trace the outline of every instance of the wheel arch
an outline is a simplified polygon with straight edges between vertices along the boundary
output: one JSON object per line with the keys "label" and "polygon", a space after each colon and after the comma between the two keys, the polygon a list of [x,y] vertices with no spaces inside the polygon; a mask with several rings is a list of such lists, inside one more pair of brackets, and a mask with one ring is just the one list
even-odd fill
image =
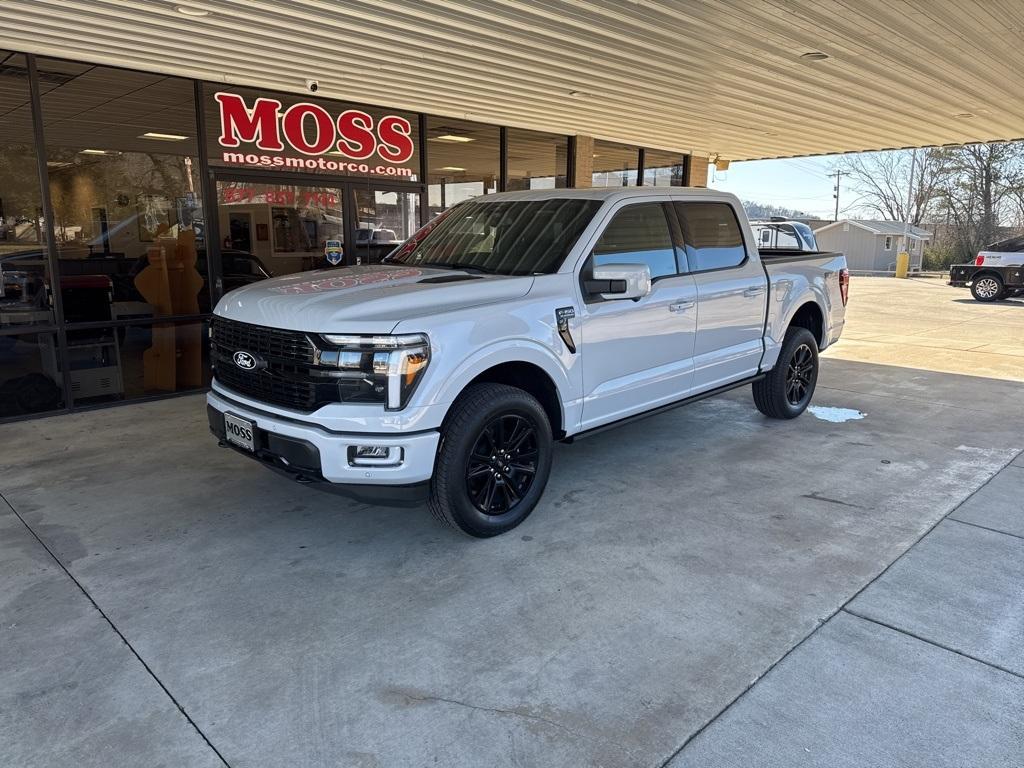
{"label": "wheel arch", "polygon": [[807,329],[814,335],[819,347],[824,347],[827,342],[825,338],[825,326],[824,313],[817,301],[809,300],[801,304],[791,316],[786,326],[787,330],[793,327],[801,327]]}
{"label": "wheel arch", "polygon": [[448,377],[435,400],[450,407],[470,385],[481,382],[502,383],[517,387],[536,397],[543,407],[551,424],[553,434],[557,440],[573,430],[573,416],[569,395],[573,390],[568,370],[550,350],[525,340],[518,343],[494,346],[479,351],[471,358],[465,361]]}

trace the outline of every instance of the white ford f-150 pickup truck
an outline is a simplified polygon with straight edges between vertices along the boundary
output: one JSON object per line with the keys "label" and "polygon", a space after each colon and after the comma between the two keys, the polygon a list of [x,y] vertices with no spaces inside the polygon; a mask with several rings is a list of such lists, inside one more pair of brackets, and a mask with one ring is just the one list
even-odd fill
{"label": "white ford f-150 pickup truck", "polygon": [[617,188],[513,192],[476,198],[446,210],[378,264],[295,274],[247,285],[222,297],[211,324],[212,390],[207,397],[210,427],[223,443],[303,482],[314,482],[360,499],[392,504],[425,500],[436,517],[477,538],[501,534],[522,522],[538,504],[551,469],[554,440],[569,441],[596,430],[749,383],[757,409],[769,417],[792,418],[805,411],[818,376],[818,351],[837,341],[843,328],[849,276],[842,254],[760,252],[736,197],[700,188]]}

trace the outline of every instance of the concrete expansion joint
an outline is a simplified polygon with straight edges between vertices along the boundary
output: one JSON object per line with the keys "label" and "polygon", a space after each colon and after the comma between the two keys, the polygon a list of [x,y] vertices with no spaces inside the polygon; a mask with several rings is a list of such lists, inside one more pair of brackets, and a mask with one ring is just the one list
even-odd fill
{"label": "concrete expansion joint", "polygon": [[949,652],[1020,679],[1024,680],[1024,675],[997,664],[982,659],[950,646],[942,644],[912,632],[894,626],[890,624],[854,611],[849,608],[845,607],[841,611],[852,617],[865,621],[906,636],[940,649]]}
{"label": "concrete expansion joint", "polygon": [[230,765],[193,719],[118,628],[86,589],[29,524],[4,495],[0,491],[0,502],[7,507],[67,577],[73,583],[125,646],[132,655],[142,666],[145,671],[155,682],[196,733],[226,768],[231,768]]}

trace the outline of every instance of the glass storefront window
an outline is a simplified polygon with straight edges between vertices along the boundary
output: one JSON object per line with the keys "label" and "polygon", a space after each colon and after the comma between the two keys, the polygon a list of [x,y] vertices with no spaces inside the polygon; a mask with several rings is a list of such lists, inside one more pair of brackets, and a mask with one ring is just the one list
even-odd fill
{"label": "glass storefront window", "polygon": [[419,192],[355,189],[357,221],[355,236],[355,248],[356,264],[377,263],[419,229],[420,197]]}
{"label": "glass storefront window", "polygon": [[652,149],[646,149],[644,153],[644,161],[643,182],[644,186],[685,186],[685,157],[682,153],[670,152]]}
{"label": "glass storefront window", "polygon": [[[207,321],[186,323],[158,323],[150,325],[134,325],[115,329],[118,339],[116,369],[111,369],[112,378],[116,376],[120,385],[120,393],[107,393],[97,390],[89,393],[95,402],[106,396],[128,399],[199,389],[209,385],[210,369]],[[74,389],[76,405],[83,400],[83,393]],[[71,368],[72,377],[76,376],[72,357]]]}
{"label": "glass storefront window", "polygon": [[603,187],[632,186],[637,184],[639,152],[637,147],[600,140],[595,140],[593,152],[592,187]]}
{"label": "glass storefront window", "polygon": [[224,85],[207,84],[204,89],[210,165],[235,168],[254,168],[274,172],[298,172],[410,182],[419,180],[418,119],[412,114],[327,100]]}
{"label": "glass storefront window", "polygon": [[0,130],[0,329],[22,326],[51,325],[55,322],[52,306],[51,277],[43,244],[43,221],[37,162],[34,144],[26,61],[23,55],[0,51]]}
{"label": "glass storefront window", "polygon": [[568,137],[564,135],[544,133],[511,128],[506,130],[507,144],[507,176],[506,191],[520,190],[562,188],[567,186]]}
{"label": "glass storefront window", "polygon": [[52,332],[15,335],[0,335],[0,418],[7,418],[57,410],[64,407],[63,384],[56,337]]}
{"label": "glass storefront window", "polygon": [[431,218],[441,211],[461,201],[485,194],[497,192],[500,172],[500,129],[494,126],[447,118],[431,117],[427,119],[428,198]]}
{"label": "glass storefront window", "polygon": [[217,185],[224,290],[228,291],[269,275],[280,275],[333,266],[327,259],[328,241],[332,243],[332,252],[340,251],[339,263],[343,263],[345,242],[342,189],[336,187],[254,183],[246,181],[219,181]]}
{"label": "glass storefront window", "polygon": [[151,318],[170,315],[196,314],[209,308],[207,274],[197,268],[204,235],[192,81],[182,79],[40,58],[41,99],[62,296],[74,280],[109,284],[109,302],[90,301],[64,310],[69,322]]}

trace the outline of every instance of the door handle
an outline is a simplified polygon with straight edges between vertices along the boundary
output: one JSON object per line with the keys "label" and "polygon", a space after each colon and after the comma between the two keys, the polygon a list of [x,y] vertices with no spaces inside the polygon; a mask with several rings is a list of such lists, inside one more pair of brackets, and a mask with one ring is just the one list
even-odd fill
{"label": "door handle", "polygon": [[743,290],[743,295],[747,297],[754,297],[764,293],[764,287],[751,287]]}
{"label": "door handle", "polygon": [[674,303],[669,305],[669,311],[674,312],[681,312],[693,307],[696,303],[693,301],[687,300]]}

